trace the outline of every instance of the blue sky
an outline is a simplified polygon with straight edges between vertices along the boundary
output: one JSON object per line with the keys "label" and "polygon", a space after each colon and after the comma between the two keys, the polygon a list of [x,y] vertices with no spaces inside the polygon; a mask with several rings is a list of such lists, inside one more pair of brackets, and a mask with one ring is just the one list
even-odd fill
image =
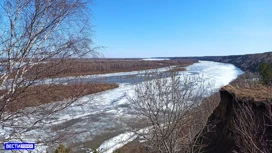
{"label": "blue sky", "polygon": [[232,55],[272,51],[272,1],[270,0],[94,0],[91,7],[93,15],[92,20],[94,33],[93,38],[96,45],[106,47],[100,52],[106,57],[152,57],[175,56]]}

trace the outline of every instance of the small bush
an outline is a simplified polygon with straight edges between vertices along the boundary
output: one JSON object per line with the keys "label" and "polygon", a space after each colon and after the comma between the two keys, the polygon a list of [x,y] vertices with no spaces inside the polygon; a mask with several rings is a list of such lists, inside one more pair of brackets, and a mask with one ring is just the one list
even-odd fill
{"label": "small bush", "polygon": [[261,83],[265,85],[270,85],[272,81],[272,68],[270,64],[265,62],[263,63],[259,66],[259,73],[261,76]]}
{"label": "small bush", "polygon": [[67,148],[62,144],[60,144],[56,150],[55,153],[71,153],[71,148],[67,147]]}

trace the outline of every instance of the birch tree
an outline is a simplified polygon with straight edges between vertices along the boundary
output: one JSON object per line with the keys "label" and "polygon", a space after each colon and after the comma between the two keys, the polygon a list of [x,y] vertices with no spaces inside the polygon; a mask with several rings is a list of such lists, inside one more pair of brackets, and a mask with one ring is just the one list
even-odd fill
{"label": "birch tree", "polygon": [[[61,69],[57,69],[48,75],[48,69],[53,69],[61,63],[69,58],[92,57],[95,55],[94,49],[92,46],[89,4],[90,0],[4,0],[0,2],[0,49],[0,99],[0,129],[7,127],[14,128],[6,138],[0,138],[0,141],[6,141],[13,138],[20,139],[20,135],[24,132],[29,131],[35,128],[40,128],[37,126],[46,116],[50,116],[50,114],[68,107],[73,101],[65,104],[42,109],[39,110],[41,115],[38,119],[33,122],[26,125],[16,123],[17,117],[23,117],[28,118],[28,113],[34,113],[21,110],[12,112],[9,108],[12,104],[19,105],[18,99],[27,89],[39,84],[39,79],[44,78],[53,77],[61,71]],[[54,141],[57,137],[49,141]]]}

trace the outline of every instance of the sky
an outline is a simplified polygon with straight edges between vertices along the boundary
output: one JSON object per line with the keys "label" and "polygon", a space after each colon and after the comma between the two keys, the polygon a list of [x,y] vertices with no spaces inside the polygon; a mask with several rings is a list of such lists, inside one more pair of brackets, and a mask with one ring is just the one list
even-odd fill
{"label": "sky", "polygon": [[227,55],[233,55],[253,53],[258,53],[272,51],[272,8],[272,0],[94,0],[91,6],[92,13],[93,39],[97,46],[104,46],[100,51],[107,58],[163,57],[194,56]]}

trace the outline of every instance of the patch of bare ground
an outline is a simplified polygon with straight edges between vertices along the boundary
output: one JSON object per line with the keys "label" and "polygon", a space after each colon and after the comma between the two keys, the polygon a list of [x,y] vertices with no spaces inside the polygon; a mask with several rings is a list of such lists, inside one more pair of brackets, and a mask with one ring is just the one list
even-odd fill
{"label": "patch of bare ground", "polygon": [[177,66],[177,67],[171,69],[166,72],[168,72],[172,73],[175,72],[185,71],[187,69],[181,66]]}
{"label": "patch of bare ground", "polygon": [[114,151],[113,153],[150,153],[150,151],[141,143],[137,140],[133,140],[135,141],[130,142],[121,148]]}
{"label": "patch of bare ground", "polygon": [[[20,88],[14,93],[13,97],[16,97],[16,99],[11,99],[12,102],[7,106],[5,107],[7,111],[14,111],[28,107],[32,107],[37,106],[48,103],[57,101],[61,101],[66,99],[77,98],[86,95],[104,91],[111,89],[118,88],[119,86],[118,84],[112,83],[114,84],[96,83],[89,83],[91,84],[87,84],[65,85],[41,85],[29,87]],[[5,91],[0,91],[0,95],[4,95]]]}

